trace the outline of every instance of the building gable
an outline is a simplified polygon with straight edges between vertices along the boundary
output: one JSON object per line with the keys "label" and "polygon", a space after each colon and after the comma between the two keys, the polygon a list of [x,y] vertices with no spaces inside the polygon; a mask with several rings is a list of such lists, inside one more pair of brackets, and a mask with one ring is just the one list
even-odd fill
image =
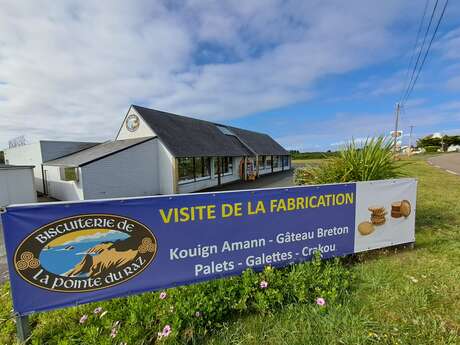
{"label": "building gable", "polygon": [[128,112],[123,121],[115,140],[121,140],[156,136],[155,132],[151,128],[145,121],[132,105],[128,111]]}

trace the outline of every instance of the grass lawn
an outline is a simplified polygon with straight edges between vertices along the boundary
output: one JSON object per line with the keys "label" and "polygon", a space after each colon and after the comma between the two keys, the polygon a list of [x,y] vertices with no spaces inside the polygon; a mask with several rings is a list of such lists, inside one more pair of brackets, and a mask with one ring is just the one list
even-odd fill
{"label": "grass lawn", "polygon": [[319,314],[314,306],[302,305],[287,308],[270,316],[250,316],[232,323],[225,329],[209,339],[207,344],[460,344],[460,178],[431,167],[424,161],[416,159],[403,168],[406,175],[418,177],[419,181],[416,221],[416,245],[414,250],[384,250],[361,256],[358,263],[352,265],[357,277],[357,283],[348,299],[341,305],[329,306],[327,313]]}
{"label": "grass lawn", "polygon": [[[418,177],[419,181],[416,221],[416,249],[381,250],[359,256],[350,266],[357,279],[349,295],[341,305],[328,304],[325,310],[310,304],[289,306],[268,315],[252,315],[229,321],[224,327],[196,343],[223,344],[385,344],[460,344],[460,178],[432,167],[418,157],[403,168],[406,175]],[[34,344],[42,344],[41,337],[52,332],[58,333],[65,329],[75,329],[73,336],[60,344],[82,344],[77,328],[71,327],[71,323],[76,323],[81,313],[77,308],[68,308],[60,311],[40,314],[34,318],[35,327]],[[7,285],[0,290],[0,345],[14,343],[14,323],[8,317],[11,306]],[[151,332],[146,325],[139,324],[132,332]],[[95,325],[93,344],[99,344],[98,337],[100,332]],[[133,300],[132,308],[139,308],[148,313],[148,305],[136,305]],[[111,303],[113,313],[117,313],[117,299]],[[113,345],[120,342],[113,340]]]}

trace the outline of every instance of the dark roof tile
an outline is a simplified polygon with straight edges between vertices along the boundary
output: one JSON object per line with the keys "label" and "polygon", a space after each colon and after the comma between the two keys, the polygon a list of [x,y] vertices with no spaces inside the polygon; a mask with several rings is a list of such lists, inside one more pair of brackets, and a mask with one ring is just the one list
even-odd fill
{"label": "dark roof tile", "polygon": [[[256,154],[267,155],[288,155],[289,153],[285,150],[274,140],[266,134],[259,133],[188,117],[178,115],[133,105],[134,109],[139,113],[159,138],[171,152],[176,157],[199,156],[252,156]],[[219,126],[224,127],[231,130],[236,136],[226,134],[217,127]]]}
{"label": "dark roof tile", "polygon": [[44,165],[53,166],[57,166],[76,167],[85,165],[94,161],[124,150],[136,145],[152,139],[153,137],[145,137],[141,138],[111,141],[96,145],[84,150],[53,160],[45,162]]}

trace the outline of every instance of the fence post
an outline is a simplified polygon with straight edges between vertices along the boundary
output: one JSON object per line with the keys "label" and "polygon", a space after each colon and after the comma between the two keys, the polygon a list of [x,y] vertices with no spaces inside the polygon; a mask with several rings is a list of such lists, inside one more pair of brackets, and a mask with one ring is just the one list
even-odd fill
{"label": "fence post", "polygon": [[15,318],[16,320],[17,337],[18,339],[21,343],[25,343],[28,338],[29,338],[30,334],[30,329],[29,320],[27,315],[23,316],[17,314]]}

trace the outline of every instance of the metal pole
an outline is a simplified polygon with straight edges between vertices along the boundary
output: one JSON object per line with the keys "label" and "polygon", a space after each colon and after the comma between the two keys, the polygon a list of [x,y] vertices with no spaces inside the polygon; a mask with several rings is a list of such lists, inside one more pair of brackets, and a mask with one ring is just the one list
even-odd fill
{"label": "metal pole", "polygon": [[409,146],[408,151],[408,156],[412,155],[411,154],[412,148],[411,150],[412,142],[412,137],[414,125],[411,125],[410,128]]}
{"label": "metal pole", "polygon": [[401,104],[397,103],[396,110],[395,126],[394,137],[394,144],[393,151],[395,158],[396,156],[396,151],[397,139],[398,129],[399,119],[400,105]]}
{"label": "metal pole", "polygon": [[18,314],[17,314],[15,318],[16,320],[17,338],[21,343],[25,343],[29,337],[30,335],[30,328],[29,323],[28,316],[22,316]]}

